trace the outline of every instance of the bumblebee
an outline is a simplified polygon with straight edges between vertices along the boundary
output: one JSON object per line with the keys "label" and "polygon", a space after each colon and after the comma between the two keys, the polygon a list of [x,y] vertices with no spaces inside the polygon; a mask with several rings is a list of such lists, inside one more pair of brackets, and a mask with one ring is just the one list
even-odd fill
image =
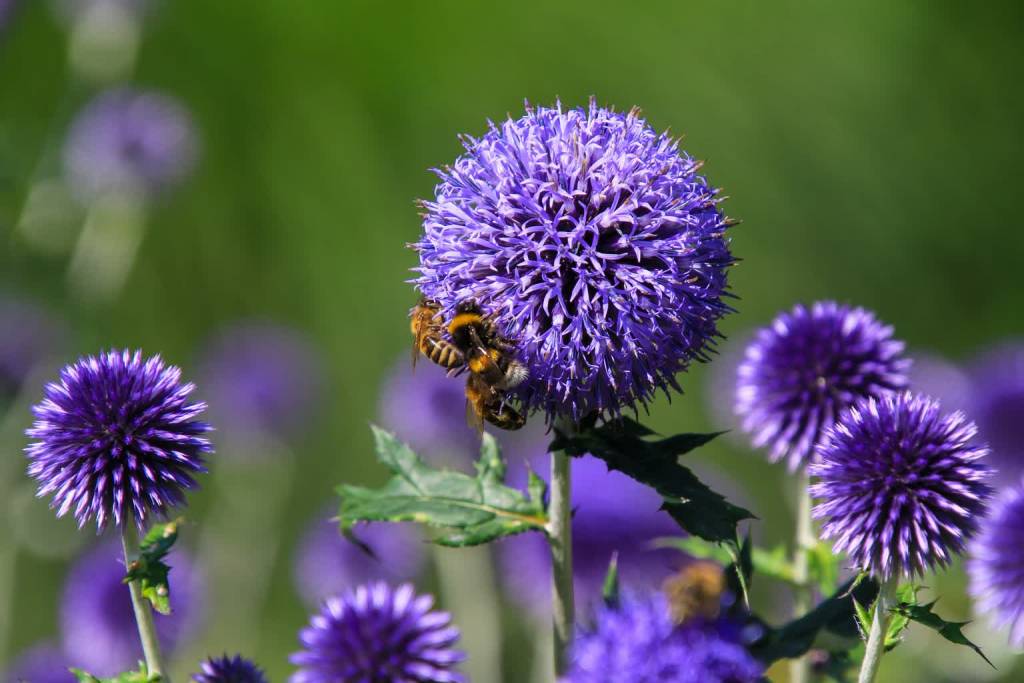
{"label": "bumblebee", "polygon": [[726,580],[722,568],[714,562],[706,561],[695,561],[664,582],[663,589],[668,599],[672,617],[679,624],[694,618],[712,619],[718,616],[721,606],[721,599],[726,590]]}
{"label": "bumblebee", "polygon": [[500,335],[492,317],[484,315],[481,307],[474,299],[457,303],[455,314],[446,327],[439,317],[440,306],[435,301],[425,298],[412,310],[410,326],[414,339],[413,354],[415,359],[421,353],[437,364],[449,370],[465,369],[469,371],[466,388],[468,422],[480,431],[486,421],[502,429],[513,430],[521,428],[525,423],[525,416],[508,403],[509,391],[523,382],[529,376],[526,367],[514,358],[516,347],[512,341]]}

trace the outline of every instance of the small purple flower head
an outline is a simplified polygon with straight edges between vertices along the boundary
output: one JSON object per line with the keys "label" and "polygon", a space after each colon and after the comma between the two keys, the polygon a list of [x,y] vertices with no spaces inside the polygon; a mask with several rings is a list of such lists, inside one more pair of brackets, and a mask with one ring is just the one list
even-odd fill
{"label": "small purple flower head", "polygon": [[15,659],[8,669],[2,675],[2,683],[73,683],[77,678],[68,670],[72,665],[64,653],[56,645],[49,643],[41,643],[25,651]]}
{"label": "small purple flower head", "polygon": [[594,410],[618,415],[622,408],[648,403],[658,390],[679,389],[674,376],[695,359],[704,359],[717,333],[717,320],[726,313],[726,270],[733,262],[725,232],[729,223],[719,209],[719,192],[698,174],[701,164],[682,152],[667,134],[657,134],[634,109],[625,114],[599,107],[592,101],[587,109],[529,108],[523,117],[492,126],[482,138],[464,138],[465,154],[440,172],[434,200],[425,202],[424,234],[415,247],[420,254],[419,277],[414,280],[425,296],[438,301],[447,320],[461,300],[477,299],[493,317],[502,334],[517,340],[530,376],[520,393],[526,407],[577,419]]}
{"label": "small purple flower head", "polygon": [[180,369],[166,365],[158,355],[144,360],[141,353],[124,350],[83,358],[62,370],[60,380],[45,386],[44,400],[33,408],[36,420],[27,434],[36,440],[25,449],[29,459],[28,474],[39,482],[38,496],[52,494],[58,517],[72,511],[81,527],[92,517],[100,530],[112,519],[117,526],[132,520],[142,529],[152,516],[161,516],[184,501],[184,490],[197,486],[191,474],[205,471],[203,455],[213,450],[204,435],[211,427],[195,419],[205,408],[205,404],[188,401],[194,385],[180,383]]}
{"label": "small purple flower head", "polygon": [[221,657],[207,659],[201,663],[201,672],[192,676],[193,683],[268,683],[264,672],[254,663],[238,655],[230,657],[225,654]]}
{"label": "small purple flower head", "polygon": [[4,331],[0,338],[0,404],[17,392],[28,375],[38,364],[51,356],[56,350],[63,331],[61,325],[43,309],[28,301],[0,294],[0,328]]}
{"label": "small purple flower head", "polygon": [[[679,568],[680,555],[677,551],[651,548],[654,538],[679,535],[679,529],[670,516],[660,510],[661,500],[656,493],[617,472],[609,472],[605,464],[596,458],[585,457],[573,460],[573,539],[574,581],[579,609],[584,610],[600,599],[602,585],[612,554],[618,553],[619,574],[623,582],[638,588],[653,589]],[[502,540],[498,546],[499,569],[511,598],[535,613],[545,615],[550,608],[550,549],[540,534],[522,534]]]}
{"label": "small purple flower head", "polygon": [[971,380],[970,405],[971,415],[977,421],[980,437],[991,446],[993,460],[997,465],[1002,481],[1015,482],[1024,471],[1024,339],[1004,342],[987,350],[970,365],[969,372]]}
{"label": "small purple flower head", "polygon": [[754,447],[770,447],[769,456],[773,463],[786,458],[790,470],[794,471],[808,462],[826,429],[833,424],[841,412],[862,398],[882,396],[906,387],[910,361],[903,358],[904,343],[892,338],[892,327],[880,323],[871,312],[828,301],[814,303],[809,309],[799,304],[792,311],[782,313],[767,327],[758,332],[737,372],[736,411],[743,419],[743,429],[752,435]]}
{"label": "small purple flower head", "polygon": [[1008,629],[1011,643],[1017,647],[1024,647],[1024,480],[1003,492],[995,502],[990,516],[983,522],[978,536],[972,543],[970,550],[971,557],[967,565],[970,592],[974,597],[979,610],[990,617],[998,627]]}
{"label": "small purple flower head", "polygon": [[142,193],[148,196],[156,195],[181,181],[195,164],[198,146],[191,117],[182,105],[172,98],[156,92],[115,89],[100,94],[81,111],[70,128],[64,151],[65,174],[78,195],[87,201],[109,193]]}
{"label": "small purple flower head", "polygon": [[593,629],[580,631],[571,648],[570,670],[564,683],[660,683],[666,681],[677,683],[753,683],[760,681],[765,669],[744,647],[735,628],[723,622],[689,622],[679,625],[673,620],[667,599],[660,592],[648,596],[626,595],[616,607],[603,606],[597,613]]}
{"label": "small purple flower head", "polygon": [[424,540],[418,529],[412,524],[371,523],[358,525],[354,531],[356,536],[374,552],[372,556],[340,534],[337,522],[330,519],[331,513],[317,517],[303,536],[296,552],[293,573],[296,588],[307,604],[315,605],[328,597],[376,579],[397,583],[414,580],[421,574],[425,561]]}
{"label": "small purple flower head", "polygon": [[226,434],[260,434],[283,438],[293,438],[299,435],[315,415],[321,399],[323,370],[320,356],[308,340],[296,330],[269,323],[250,321],[235,324],[224,329],[210,341],[205,351],[200,374],[211,412],[216,416],[219,429]]}
{"label": "small purple flower head", "polygon": [[433,599],[430,595],[416,596],[412,585],[404,584],[395,589],[381,582],[362,586],[326,600],[321,610],[299,634],[303,650],[292,655],[291,662],[300,668],[289,680],[293,683],[355,683],[363,681],[403,681],[407,683],[462,683],[466,678],[454,669],[465,655],[454,648],[459,638],[459,630],[450,624],[450,614],[432,611]]}
{"label": "small purple flower head", "polygon": [[975,533],[992,491],[985,482],[993,472],[981,461],[988,449],[972,442],[977,428],[959,412],[943,415],[937,402],[908,392],[864,401],[843,413],[838,423],[828,431],[818,451],[820,460],[807,470],[817,481],[808,491],[821,502],[813,508],[813,517],[824,520],[822,538],[833,539],[835,553],[846,553],[857,567],[868,569],[878,579],[920,576],[933,567],[947,565]]}
{"label": "small purple flower head", "polygon": [[[72,567],[66,579],[61,606],[61,627],[65,650],[74,665],[101,677],[111,676],[133,667],[143,657],[128,587],[122,580],[126,571],[118,542],[103,542],[83,555]],[[202,574],[185,551],[175,548],[166,562],[172,567],[170,574],[170,604],[173,612],[168,615],[154,614],[158,637],[165,652],[171,652],[199,627],[202,617],[201,606],[205,604],[205,582]]]}

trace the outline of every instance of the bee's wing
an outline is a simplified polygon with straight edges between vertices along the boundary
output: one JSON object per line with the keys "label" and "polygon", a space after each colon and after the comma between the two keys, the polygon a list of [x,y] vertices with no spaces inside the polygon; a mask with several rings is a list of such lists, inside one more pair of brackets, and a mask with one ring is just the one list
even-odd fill
{"label": "bee's wing", "polygon": [[466,416],[467,424],[474,429],[480,434],[482,434],[484,425],[484,410],[486,393],[489,389],[480,379],[477,375],[470,373],[467,379],[466,390]]}

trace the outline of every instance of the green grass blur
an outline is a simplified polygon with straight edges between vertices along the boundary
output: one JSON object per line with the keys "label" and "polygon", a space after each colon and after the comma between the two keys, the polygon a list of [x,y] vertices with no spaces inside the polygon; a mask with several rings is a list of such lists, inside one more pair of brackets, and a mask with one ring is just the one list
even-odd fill
{"label": "green grass blur", "polygon": [[[62,133],[82,94],[68,75],[65,31],[46,2],[28,0],[0,41],[0,287],[39,298],[72,323],[67,357],[112,346],[142,347],[193,369],[197,345],[222,323],[250,315],[278,320],[306,331],[328,354],[329,415],[303,443],[281,518],[251,534],[276,536],[282,545],[260,622],[257,658],[275,681],[284,679],[306,613],[291,585],[290,549],[306,521],[329,499],[333,482],[379,483],[384,472],[373,462],[367,423],[375,417],[379,381],[409,344],[405,313],[415,297],[406,281],[415,255],[404,247],[420,230],[414,199],[429,196],[435,181],[428,168],[451,161],[460,151],[457,134],[484,132],[486,120],[521,112],[523,101],[583,105],[589,96],[622,109],[639,104],[656,129],[670,128],[730,197],[725,210],[744,221],[733,233],[735,254],[743,260],[732,274],[739,312],[724,323],[727,334],[741,333],[797,302],[829,297],[873,308],[914,348],[961,360],[988,342],[1022,331],[1024,232],[1018,224],[1024,127],[1023,54],[1024,5],[1014,2],[666,2],[601,6],[593,2],[398,3],[273,0],[165,0],[145,27],[134,81],[175,94],[191,108],[202,134],[202,160],[189,183],[155,208],[123,293],[107,304],[85,304],[66,286],[67,251],[34,249],[13,229],[33,177],[57,171]],[[728,472],[747,489],[760,521],[752,526],[758,542],[786,541],[792,521],[783,470],[723,439],[696,456]],[[1017,681],[1024,667],[1003,656],[997,673],[971,654],[921,632],[883,664],[882,681]],[[57,633],[57,605],[66,562],[20,553],[9,653]],[[711,429],[706,367],[681,378],[687,394],[652,408],[651,425],[663,431]],[[935,578],[948,615],[970,618],[959,569]],[[526,680],[527,632],[512,616],[508,681]],[[200,526],[217,493],[211,485],[193,497],[192,517]],[[4,442],[5,470],[20,477],[22,441]],[[978,622],[967,634],[998,649],[1004,638]],[[231,633],[208,640],[211,653],[233,648]],[[232,609],[211,596],[210,610]]]}

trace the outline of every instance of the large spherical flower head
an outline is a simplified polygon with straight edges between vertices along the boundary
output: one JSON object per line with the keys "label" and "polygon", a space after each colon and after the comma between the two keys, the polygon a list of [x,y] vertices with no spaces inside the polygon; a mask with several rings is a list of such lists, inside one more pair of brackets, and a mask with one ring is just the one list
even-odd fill
{"label": "large spherical flower head", "polygon": [[315,416],[322,392],[323,363],[316,349],[299,331],[272,323],[250,321],[233,324],[219,332],[210,342],[205,350],[201,372],[202,384],[218,426],[224,434],[267,434],[280,438],[293,438],[310,425]]}
{"label": "large spherical flower head", "polygon": [[892,328],[881,323],[867,310],[826,301],[813,304],[810,308],[798,304],[792,311],[780,314],[769,326],[761,330],[749,346],[737,372],[736,411],[743,419],[743,428],[752,435],[755,447],[767,446],[773,463],[786,458],[791,470],[795,470],[810,459],[825,429],[831,426],[842,411],[862,398],[881,396],[906,387],[910,361],[901,357],[905,344],[892,338]]}
{"label": "large spherical flower head", "polygon": [[658,389],[678,388],[674,376],[694,359],[702,359],[717,333],[716,322],[730,309],[724,302],[727,267],[733,263],[725,233],[728,222],[718,208],[719,192],[698,174],[700,163],[687,156],[667,134],[658,134],[634,111],[618,113],[591,103],[588,109],[529,108],[524,117],[493,126],[481,139],[465,138],[466,153],[440,172],[434,200],[425,202],[424,235],[415,246],[421,258],[416,283],[425,296],[439,301],[447,320],[459,302],[474,298],[491,314],[502,333],[517,340],[530,376],[521,393],[527,408],[544,410],[550,419],[561,413],[575,419],[594,410],[617,414],[623,407],[648,402]]}
{"label": "large spherical flower head", "polygon": [[333,512],[317,517],[302,537],[295,555],[293,574],[296,589],[307,603],[315,605],[327,597],[376,579],[381,579],[396,583],[415,580],[421,574],[425,561],[424,539],[418,528],[411,524],[370,523],[357,526],[354,534],[373,551],[372,555],[341,535],[336,521],[332,521]]}
{"label": "large spherical flower head", "polygon": [[[66,579],[61,600],[61,635],[65,651],[73,664],[101,677],[112,676],[134,667],[143,656],[128,588],[123,582],[125,570],[120,544],[114,541],[102,543],[82,556],[71,568]],[[166,561],[170,567],[170,604],[172,611],[170,615],[154,614],[155,625],[162,649],[170,654],[201,627],[206,590],[204,575],[185,550],[174,548]]]}
{"label": "large spherical flower head", "polygon": [[196,683],[267,683],[267,679],[262,669],[252,662],[238,655],[231,657],[225,655],[217,658],[210,658],[202,662],[200,672],[192,676],[192,680]]}
{"label": "large spherical flower head", "polygon": [[943,414],[938,403],[928,398],[903,393],[865,401],[846,411],[828,433],[818,451],[820,460],[809,468],[809,473],[818,480],[809,489],[812,496],[820,501],[813,509],[814,518],[824,519],[823,538],[834,540],[834,551],[846,553],[856,566],[868,570],[879,579],[922,575],[933,567],[946,565],[955,555],[961,553],[985,512],[992,492],[986,481],[993,473],[982,461],[988,449],[972,441],[977,429],[961,412]]}
{"label": "large spherical flower head", "polygon": [[411,585],[406,584],[393,589],[383,582],[355,588],[325,601],[321,610],[299,634],[304,650],[292,655],[291,661],[300,668],[291,678],[292,683],[360,683],[366,681],[402,681],[408,683],[462,683],[466,678],[454,669],[465,655],[454,648],[459,637],[459,630],[450,624],[450,614],[432,611],[433,599],[430,595],[416,595]]}
{"label": "large spherical flower head", "polygon": [[88,104],[71,125],[64,151],[65,172],[75,191],[84,199],[89,200],[111,192],[157,194],[182,180],[192,168],[197,154],[197,141],[191,118],[185,108],[174,99],[156,92],[115,89],[101,94]]}
{"label": "large spherical flower head", "polygon": [[736,629],[719,628],[719,624],[702,622],[679,625],[673,620],[666,597],[659,593],[647,596],[626,595],[616,607],[604,607],[598,612],[592,629],[581,629],[571,648],[570,670],[565,679],[566,683],[660,683],[666,681],[677,683],[753,683],[760,680],[765,668],[752,657],[737,637]]}
{"label": "large spherical flower head", "polygon": [[972,542],[967,568],[970,581],[970,592],[975,598],[979,611],[987,615],[998,627],[1009,629],[1010,641],[1017,647],[1024,647],[1024,480],[1005,490],[996,501],[989,517],[983,521],[978,537]]}
{"label": "large spherical flower head", "polygon": [[977,421],[980,435],[991,447],[993,459],[1004,481],[1013,482],[1024,472],[1024,339],[1002,343],[986,351],[970,365],[971,388],[969,403],[972,417]]}
{"label": "large spherical flower head", "polygon": [[43,401],[33,408],[36,420],[27,434],[35,440],[26,450],[30,462],[27,473],[39,482],[38,496],[53,495],[52,505],[60,517],[72,510],[81,527],[92,518],[101,530],[111,520],[118,525],[132,521],[141,528],[154,516],[161,516],[184,501],[184,490],[195,487],[194,472],[205,472],[203,455],[213,450],[204,435],[211,427],[195,419],[206,406],[188,399],[195,386],[181,383],[179,368],[165,365],[159,355],[144,360],[141,353],[124,350],[84,358],[62,369],[59,381],[46,385]]}

